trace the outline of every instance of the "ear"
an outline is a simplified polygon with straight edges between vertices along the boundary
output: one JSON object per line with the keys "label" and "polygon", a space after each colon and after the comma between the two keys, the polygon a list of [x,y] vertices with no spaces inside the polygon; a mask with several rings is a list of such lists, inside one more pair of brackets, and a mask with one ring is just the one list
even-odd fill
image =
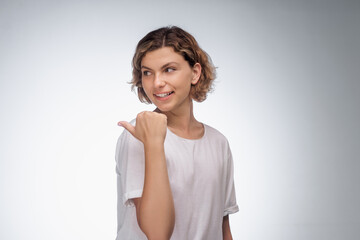
{"label": "ear", "polygon": [[192,68],[192,79],[191,84],[194,85],[197,83],[200,78],[201,74],[201,69],[202,69],[200,64],[198,63],[196,63]]}

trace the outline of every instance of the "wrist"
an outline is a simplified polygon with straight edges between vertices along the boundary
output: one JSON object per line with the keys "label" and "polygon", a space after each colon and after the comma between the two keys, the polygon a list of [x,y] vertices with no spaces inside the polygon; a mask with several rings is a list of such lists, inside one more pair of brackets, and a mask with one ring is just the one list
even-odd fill
{"label": "wrist", "polygon": [[163,149],[164,145],[164,140],[162,139],[152,139],[148,141],[143,142],[145,150],[156,149]]}

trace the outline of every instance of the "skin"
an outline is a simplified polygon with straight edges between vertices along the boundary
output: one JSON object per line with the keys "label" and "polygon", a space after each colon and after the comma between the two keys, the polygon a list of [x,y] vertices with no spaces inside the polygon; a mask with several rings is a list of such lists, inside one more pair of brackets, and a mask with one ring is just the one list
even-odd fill
{"label": "skin", "polygon": [[[190,93],[191,86],[197,83],[200,77],[201,71],[201,66],[198,62],[192,67],[185,60],[183,56],[176,52],[170,47],[164,47],[147,53],[142,60],[141,64],[142,68],[142,84],[145,92],[150,99],[157,107],[153,112],[146,111],[138,114],[136,120],[136,127],[124,121],[120,121],[119,125],[127,129],[130,133],[144,144],[145,158],[145,177],[142,197],[133,199],[136,207],[137,220],[141,229],[149,239],[170,239],[175,223],[175,213],[173,200],[167,170],[164,149],[164,143],[166,135],[166,128],[169,128],[172,132],[181,137],[189,139],[197,139],[202,137],[204,133],[204,128],[203,124],[197,121],[193,114],[193,105]],[[232,239],[230,229],[228,216],[223,217],[223,239]],[[163,97],[158,96],[163,93],[171,93],[169,96]]]}
{"label": "skin", "polygon": [[223,240],[231,240],[233,239],[231,233],[229,221],[229,215],[227,215],[223,217],[222,232],[223,230]]}

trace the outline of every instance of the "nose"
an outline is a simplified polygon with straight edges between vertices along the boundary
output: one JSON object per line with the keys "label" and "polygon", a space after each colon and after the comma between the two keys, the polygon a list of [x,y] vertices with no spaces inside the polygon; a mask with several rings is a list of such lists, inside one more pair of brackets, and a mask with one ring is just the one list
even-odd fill
{"label": "nose", "polygon": [[161,74],[155,74],[154,85],[157,88],[161,88],[165,86],[166,84],[165,80]]}

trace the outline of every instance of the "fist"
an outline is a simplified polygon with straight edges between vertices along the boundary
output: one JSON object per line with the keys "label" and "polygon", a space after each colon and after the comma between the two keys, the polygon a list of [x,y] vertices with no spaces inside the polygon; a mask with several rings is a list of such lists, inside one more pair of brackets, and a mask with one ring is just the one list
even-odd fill
{"label": "fist", "polygon": [[119,125],[124,127],[126,129],[136,138],[145,144],[156,142],[163,144],[165,139],[167,127],[167,119],[166,115],[155,112],[145,111],[138,114],[136,118],[136,124],[137,125],[133,126],[129,123],[124,121],[119,121]]}

